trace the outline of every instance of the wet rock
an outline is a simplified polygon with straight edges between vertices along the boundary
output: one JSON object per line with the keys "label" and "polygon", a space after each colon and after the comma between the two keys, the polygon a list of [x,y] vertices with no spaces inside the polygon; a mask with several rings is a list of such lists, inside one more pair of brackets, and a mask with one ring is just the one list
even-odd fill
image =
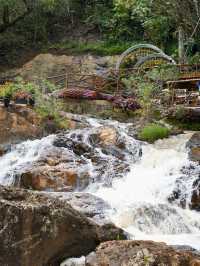
{"label": "wet rock", "polygon": [[130,143],[126,143],[127,139],[123,136],[119,130],[113,126],[105,126],[101,126],[95,127],[91,129],[88,128],[80,130],[77,130],[71,133],[62,133],[57,135],[54,141],[53,145],[57,147],[68,149],[74,152],[76,156],[78,156],[83,159],[84,157],[87,162],[86,165],[90,161],[92,164],[92,175],[90,181],[90,183],[102,181],[106,185],[110,186],[112,182],[112,177],[119,178],[129,171],[129,167],[130,163],[126,160],[138,160],[140,148],[131,137]]}
{"label": "wet rock", "polygon": [[106,126],[104,127],[100,127],[98,128],[91,134],[89,139],[92,144],[94,145],[98,145],[105,148],[106,147],[111,147],[116,146],[116,147],[121,149],[125,149],[126,147],[124,140],[121,137],[117,131],[114,127],[110,127]]}
{"label": "wet rock", "polygon": [[36,153],[37,159],[23,165],[16,170],[15,171],[15,180],[14,185],[23,188],[36,190],[41,191],[67,191],[82,190],[87,187],[89,183],[91,178],[90,173],[86,167],[85,168],[86,161],[82,158],[74,156],[75,155],[67,149],[58,148],[50,144],[47,149],[44,149],[38,156]]}
{"label": "wet rock", "polygon": [[122,239],[130,237],[129,234],[118,228],[112,223],[109,217],[108,213],[110,214],[114,212],[110,205],[103,200],[91,194],[87,193],[76,193],[72,192],[74,193],[64,193],[63,196],[63,200],[70,204],[73,208],[82,213],[88,218],[100,225],[106,235],[105,236],[105,237],[109,235],[112,239],[112,235],[118,235],[118,238],[122,237]]}
{"label": "wet rock", "polygon": [[186,208],[187,202],[187,195],[186,193],[187,189],[185,183],[186,185],[185,179],[190,177],[189,173],[186,177],[183,176],[176,180],[175,187],[171,194],[169,195],[168,199],[169,203],[175,203],[179,206],[183,208]]}
{"label": "wet rock", "polygon": [[80,156],[86,154],[84,153],[88,153],[92,151],[91,147],[85,143],[84,143],[81,135],[77,137],[79,137],[79,139],[73,139],[73,135],[72,138],[71,138],[61,133],[56,138],[54,142],[54,146],[59,147],[63,147],[73,151],[76,154]]}
{"label": "wet rock", "polygon": [[59,265],[64,259],[72,257],[80,257],[89,253],[102,241],[117,239],[118,235],[125,238],[122,230],[112,231],[112,235],[107,229],[109,228],[104,228],[87,219],[84,215],[73,209],[70,205],[63,201],[56,198],[49,197],[47,194],[35,193],[25,190],[0,187],[0,226],[1,230],[0,239],[0,265],[17,266],[15,265],[28,266]]}
{"label": "wet rock", "polygon": [[191,209],[198,211],[200,211],[200,176],[193,184],[193,189],[191,199],[190,205],[189,205]]}
{"label": "wet rock", "polygon": [[100,239],[109,238],[107,239],[112,238],[113,235],[117,235],[119,239],[127,239],[131,237],[128,233],[117,227],[111,222],[110,218],[108,218],[110,214],[114,212],[111,207],[110,205],[100,198],[97,197],[89,193],[79,192],[69,192],[67,193],[50,193],[49,196],[55,197],[71,205],[74,209],[83,214],[88,218],[95,222],[96,223],[101,226],[101,235]]}
{"label": "wet rock", "polygon": [[126,239],[130,238],[129,234],[118,228],[110,221],[109,214],[113,213],[115,211],[113,210],[112,210],[110,205],[103,200],[91,194],[82,192],[81,193],[75,192],[71,192],[67,193],[50,193],[49,196],[55,197],[69,204],[76,210],[85,215],[85,216],[101,226],[102,231],[102,235],[101,237],[105,234],[104,238],[110,235],[111,239],[113,235],[118,235],[119,240],[120,239]]}
{"label": "wet rock", "polygon": [[197,162],[200,162],[200,132],[197,132],[193,134],[191,138],[188,142],[187,145],[186,145],[189,150],[189,156],[190,160]]}
{"label": "wet rock", "polygon": [[113,128],[105,127],[101,129],[99,133],[99,138],[102,144],[103,143],[105,145],[116,145],[117,139],[117,133],[115,129]]}
{"label": "wet rock", "polygon": [[188,208],[188,207],[192,210],[200,211],[200,169],[199,165],[194,164],[184,168],[182,170],[183,176],[176,180],[175,186],[174,189],[170,195],[169,194],[168,200],[169,202],[177,205],[183,208]]}
{"label": "wet rock", "polygon": [[16,185],[23,188],[36,190],[41,191],[71,191],[76,189],[81,190],[85,188],[89,184],[90,174],[86,171],[81,171],[76,168],[70,168],[66,163],[64,167],[62,164],[51,161],[51,165],[46,165],[34,167],[30,167],[29,171],[23,173],[17,177]]}
{"label": "wet rock", "polygon": [[4,155],[11,150],[11,145],[9,144],[4,144],[6,145],[3,144],[1,145],[0,146],[0,157]]}
{"label": "wet rock", "polygon": [[[118,122],[116,127],[103,125],[110,122],[100,121],[103,126],[99,126],[100,122],[96,127],[95,121],[91,121],[95,124],[92,128],[84,128],[63,132],[56,135],[50,136],[40,140],[38,146],[29,142],[20,144],[16,147],[18,156],[27,156],[25,161],[18,159],[11,165],[8,164],[7,168],[12,170],[17,181],[13,182],[13,176],[9,170],[6,174],[7,180],[11,180],[15,185],[24,188],[42,191],[81,191],[90,185],[96,184],[100,183],[106,186],[111,186],[114,178],[122,178],[130,169],[130,164],[138,160],[140,153],[140,145],[132,137],[126,136],[125,129],[120,130]],[[15,154],[15,147],[10,155],[12,158],[12,152]],[[31,154],[30,162],[29,160],[30,155]]]}
{"label": "wet rock", "polygon": [[67,193],[52,193],[51,195],[55,197],[59,197],[59,199],[64,201],[70,204],[72,207],[97,223],[102,225],[103,224],[110,223],[110,220],[108,220],[108,212],[111,212],[111,206],[102,199],[95,196],[89,193],[79,192],[71,192]]}
{"label": "wet rock", "polygon": [[86,257],[86,266],[95,266],[108,265],[119,266],[124,265],[129,266],[142,266],[146,265],[153,266],[161,266],[165,265],[170,266],[189,266],[200,265],[200,256],[195,255],[187,251],[183,251],[179,252],[170,247],[163,243],[157,243],[150,241],[110,241],[112,242],[103,243],[93,252]]}
{"label": "wet rock", "polygon": [[76,172],[73,172],[73,170],[60,171],[60,172],[55,169],[53,173],[52,172],[52,168],[50,172],[47,167],[46,169],[42,168],[44,169],[36,169],[32,172],[23,173],[20,178],[20,187],[41,191],[68,191],[72,190],[72,188],[76,186],[77,176]]}

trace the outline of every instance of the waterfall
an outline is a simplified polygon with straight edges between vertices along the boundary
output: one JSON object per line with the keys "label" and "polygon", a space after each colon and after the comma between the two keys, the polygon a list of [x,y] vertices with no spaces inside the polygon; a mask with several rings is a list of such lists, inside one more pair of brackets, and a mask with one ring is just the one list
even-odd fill
{"label": "waterfall", "polygon": [[[200,166],[190,161],[188,157],[188,152],[186,148],[186,143],[192,135],[190,133],[174,136],[164,140],[160,140],[153,144],[142,143],[134,139],[134,131],[131,124],[125,124],[114,121],[98,120],[79,116],[75,119],[83,120],[88,124],[87,128],[77,129],[65,132],[61,135],[52,135],[39,140],[27,141],[12,147],[11,151],[1,157],[0,164],[0,184],[7,185],[14,185],[16,173],[21,172],[29,166],[35,163],[41,162],[41,158],[47,156],[55,149],[64,156],[61,166],[68,167],[67,163],[73,164],[82,171],[88,171],[91,177],[90,184],[83,190],[101,198],[111,205],[110,219],[117,225],[125,229],[130,234],[133,239],[139,239],[161,241],[176,245],[189,245],[200,250],[200,212],[190,210],[189,207],[194,182],[198,179],[200,171]],[[95,142],[98,130],[103,127],[111,127],[115,129],[118,140],[122,144],[113,151],[112,145],[108,148]],[[169,199],[177,185],[185,205],[183,209],[180,205],[180,201],[176,200],[170,202]],[[77,145],[82,145],[80,155],[77,151]]]}
{"label": "waterfall", "polygon": [[[142,160],[131,166],[131,170],[129,174],[125,176],[123,180],[116,180],[111,188],[107,188],[103,187],[98,190],[94,194],[102,198],[110,204],[115,212],[111,214],[111,218],[114,223],[123,228],[131,234],[133,239],[139,239],[161,241],[176,245],[189,245],[200,250],[200,213],[190,210],[187,205],[185,210],[176,204],[170,204],[168,198],[170,194],[176,186],[177,180],[182,183],[183,189],[185,189],[186,205],[191,196],[192,190],[192,185],[197,178],[200,170],[199,166],[189,161],[185,145],[191,134],[187,134],[174,137],[164,140],[159,140],[153,145],[147,144],[143,146],[143,155]],[[192,175],[188,176],[188,172],[190,168],[195,168]],[[188,167],[188,171],[182,171]]]}
{"label": "waterfall", "polygon": [[20,171],[29,164],[32,163],[38,159],[42,154],[44,152],[51,147],[54,137],[53,135],[52,135],[39,140],[32,140],[34,141],[29,140],[22,143],[16,145],[12,147],[11,151],[3,156],[0,160],[0,184],[10,186],[8,185],[12,185],[15,182],[14,177],[16,172]]}

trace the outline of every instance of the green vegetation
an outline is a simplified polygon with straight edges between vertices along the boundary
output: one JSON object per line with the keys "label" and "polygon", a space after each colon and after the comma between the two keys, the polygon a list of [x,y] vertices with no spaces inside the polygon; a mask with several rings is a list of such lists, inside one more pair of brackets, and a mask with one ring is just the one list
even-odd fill
{"label": "green vegetation", "polygon": [[149,124],[143,128],[139,134],[139,139],[152,143],[159,139],[167,138],[169,136],[170,132],[171,131],[167,128],[163,126],[161,126],[157,124]]}
{"label": "green vegetation", "polygon": [[52,120],[55,124],[55,126],[59,129],[67,129],[68,127],[68,120],[59,113],[63,110],[63,108],[62,103],[58,100],[51,97],[48,97],[48,98],[41,94],[39,94],[36,100],[36,105],[35,110],[37,113],[42,119],[44,123],[44,125],[47,121],[48,120]]}
{"label": "green vegetation", "polygon": [[[85,1],[79,0],[39,0],[35,1],[25,0],[0,0],[0,40],[1,62],[5,64],[12,62],[24,51],[39,50],[50,47],[67,50],[76,53],[91,52],[97,54],[104,55],[121,53],[130,44],[138,42],[149,42],[157,45],[169,53],[177,56],[178,31],[183,33],[182,47],[187,47],[187,54],[193,56],[200,53],[199,41],[200,31],[199,26],[190,39],[191,32],[195,27],[199,18],[200,2],[191,0],[168,0],[170,1],[158,0],[153,1],[145,0],[97,0],[93,1],[89,0]],[[198,56],[194,56],[193,60],[198,60]]]}
{"label": "green vegetation", "polygon": [[[0,0],[0,68],[4,70],[22,63],[39,52],[50,52],[73,54],[80,54],[89,53],[97,55],[113,55],[120,54],[129,47],[137,43],[153,43],[175,58],[183,62],[186,54],[187,62],[198,63],[200,59],[200,24],[198,24],[200,11],[200,1],[188,0],[156,0],[152,1],[146,0],[75,0],[39,0],[35,1],[27,0]],[[124,94],[137,96],[142,107],[140,114],[147,121],[151,121],[153,117],[159,119],[163,116],[159,104],[168,103],[170,96],[168,92],[161,99],[162,89],[162,82],[170,78],[178,79],[178,72],[176,68],[162,67],[148,72],[145,76],[124,77],[122,81],[126,87]],[[36,111],[45,119],[52,116],[61,125],[63,121],[60,116],[61,104],[49,98],[46,102],[46,94],[55,90],[54,86],[46,81],[36,85],[29,82],[24,82],[19,80],[14,83],[5,84],[0,93],[0,97],[12,97],[16,92],[24,91],[33,95],[36,99]],[[129,57],[130,61],[123,63],[130,63],[136,59]],[[105,116],[111,115],[105,112]]]}
{"label": "green vegetation", "polygon": [[133,75],[122,79],[123,84],[125,85],[126,91],[127,93],[136,95],[142,108],[140,111],[140,115],[141,115],[147,120],[152,120],[150,119],[159,113],[157,109],[158,105],[155,99],[158,99],[158,97],[161,93],[162,89],[160,85],[156,81],[158,80],[152,79],[154,80],[150,80],[148,76],[149,76],[148,71],[147,74],[143,75]]}
{"label": "green vegetation", "polygon": [[12,99],[15,95],[16,93],[23,95],[32,95],[34,98],[36,102],[34,109],[41,118],[42,119],[44,123],[49,119],[53,121],[57,127],[57,128],[64,129],[68,127],[68,122],[60,113],[63,109],[62,103],[58,100],[53,98],[53,97],[47,95],[47,93],[53,92],[56,88],[53,84],[48,81],[44,80],[45,81],[40,82],[40,85],[36,85],[35,83],[31,82],[26,82],[21,79],[22,78],[17,78],[15,82],[5,83],[4,85],[0,86],[0,97],[5,98],[3,97],[8,97]]}
{"label": "green vegetation", "polygon": [[183,130],[194,131],[200,131],[200,124],[199,122],[187,121],[189,122],[183,121],[182,122],[176,119],[167,119],[167,122],[172,125],[176,126],[178,128]]}
{"label": "green vegetation", "polygon": [[111,55],[121,54],[123,52],[129,47],[134,44],[128,42],[116,43],[103,41],[93,42],[87,43],[83,42],[67,41],[66,42],[62,42],[53,44],[45,48],[45,50],[54,49],[66,52],[66,53],[75,54],[80,54],[89,53],[102,56]]}

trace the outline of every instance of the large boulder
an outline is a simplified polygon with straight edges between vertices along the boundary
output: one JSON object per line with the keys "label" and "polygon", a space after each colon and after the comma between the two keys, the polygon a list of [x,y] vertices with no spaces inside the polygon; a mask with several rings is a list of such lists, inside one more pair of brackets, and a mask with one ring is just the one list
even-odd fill
{"label": "large boulder", "polygon": [[64,259],[72,257],[78,257],[85,255],[94,250],[97,245],[101,242],[120,237],[126,238],[121,228],[110,233],[107,227],[102,227],[89,220],[82,214],[75,210],[66,202],[53,197],[48,197],[48,194],[34,193],[29,191],[18,189],[0,187],[0,206],[1,210],[0,215],[0,265],[5,266],[7,265],[12,266],[41,266],[50,265],[55,266],[60,264]]}
{"label": "large boulder", "polygon": [[66,191],[81,190],[88,186],[90,178],[90,174],[85,166],[87,161],[79,157],[75,156],[67,149],[60,148],[55,146],[51,145],[38,156],[37,160],[26,165],[21,167],[16,173],[15,178],[15,185],[23,188],[36,190],[41,191]]}
{"label": "large boulder", "polygon": [[52,191],[56,192],[61,191],[81,191],[90,185],[94,183],[97,185],[100,182],[111,186],[113,178],[122,178],[129,170],[129,163],[127,160],[135,161],[138,159],[140,152],[140,145],[132,139],[127,144],[125,138],[113,127],[108,127],[86,128],[78,129],[67,132],[63,132],[56,135],[48,147],[41,152],[37,150],[36,151],[37,156],[30,163],[19,168],[15,172],[16,180],[15,185],[28,189],[32,189],[42,191]]}
{"label": "large boulder", "polygon": [[41,191],[53,191],[57,192],[62,191],[67,191],[80,190],[85,188],[89,183],[90,175],[87,171],[83,172],[80,171],[76,168],[69,168],[67,167],[63,168],[59,165],[60,166],[48,165],[42,165],[44,166],[39,166],[35,168],[33,167],[21,174],[17,179],[20,181],[16,181],[17,185],[23,188],[36,190]]}
{"label": "large boulder", "polygon": [[85,264],[87,266],[100,266],[104,265],[115,266],[142,266],[146,265],[151,266],[200,266],[200,256],[190,253],[192,252],[184,251],[179,252],[163,243],[157,243],[150,241],[110,241],[112,242],[103,243],[99,246],[95,252],[93,252],[86,257]]}

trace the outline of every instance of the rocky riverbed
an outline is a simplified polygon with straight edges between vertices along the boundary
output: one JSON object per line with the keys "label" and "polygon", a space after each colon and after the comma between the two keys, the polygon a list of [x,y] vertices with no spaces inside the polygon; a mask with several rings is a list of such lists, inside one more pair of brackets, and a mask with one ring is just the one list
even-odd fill
{"label": "rocky riverbed", "polygon": [[[73,125],[72,129],[45,136],[36,120],[31,117],[31,110],[20,107],[20,111],[8,110],[1,111],[8,117],[1,120],[2,127],[9,128],[9,132],[15,132],[13,140],[8,133],[1,139],[2,151],[0,161],[1,172],[0,177],[0,204],[1,208],[0,217],[0,265],[17,266],[56,266],[89,265],[93,266],[110,265],[132,265],[136,266],[149,265],[190,266],[200,265],[200,218],[199,176],[200,172],[198,150],[200,145],[199,134],[187,133],[151,144],[144,143],[135,139],[135,133],[134,124],[127,124],[109,120],[99,120],[84,116],[68,115]],[[23,126],[18,122],[23,118]]]}

